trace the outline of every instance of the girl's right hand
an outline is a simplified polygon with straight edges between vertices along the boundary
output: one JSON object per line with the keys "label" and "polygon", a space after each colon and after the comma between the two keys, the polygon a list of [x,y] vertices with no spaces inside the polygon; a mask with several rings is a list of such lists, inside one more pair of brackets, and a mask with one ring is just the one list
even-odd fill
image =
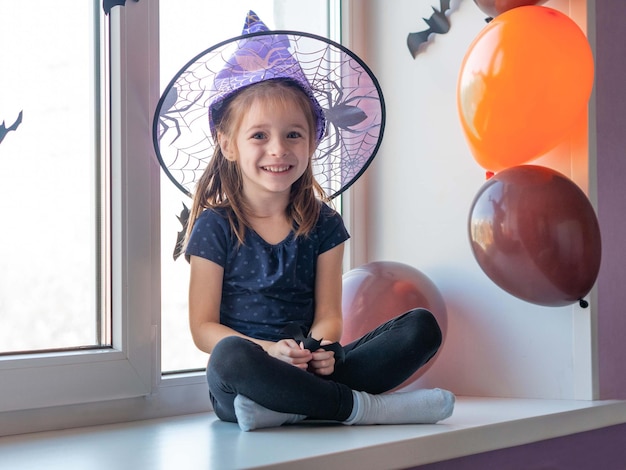
{"label": "girl's right hand", "polygon": [[308,364],[312,357],[312,353],[308,350],[302,348],[294,339],[283,339],[270,346],[267,350],[268,354],[278,359],[291,364],[303,370],[307,370]]}

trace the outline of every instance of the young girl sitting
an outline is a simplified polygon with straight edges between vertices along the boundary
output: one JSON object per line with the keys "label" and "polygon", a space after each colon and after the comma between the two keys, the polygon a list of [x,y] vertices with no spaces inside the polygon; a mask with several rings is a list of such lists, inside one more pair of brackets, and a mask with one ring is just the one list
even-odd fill
{"label": "young girl sitting", "polygon": [[[355,424],[435,423],[452,415],[455,395],[442,389],[426,389],[407,392],[384,393],[398,386],[435,355],[443,338],[434,316],[425,309],[414,309],[386,323],[343,348],[339,343],[342,332],[342,261],[345,242],[349,237],[341,217],[325,201],[324,192],[314,177],[312,157],[328,129],[325,114],[296,61],[287,51],[267,44],[269,35],[253,36],[240,43],[227,75],[216,74],[216,90],[223,79],[230,84],[227,92],[219,91],[208,106],[215,151],[196,187],[191,213],[185,253],[191,268],[189,299],[190,328],[196,346],[210,355],[207,374],[210,395],[216,415],[223,421],[237,422],[244,431],[313,419]],[[252,27],[266,29],[254,14],[249,15],[246,33]],[[263,67],[251,66],[250,56],[263,57]],[[233,64],[237,65],[238,80],[233,81]],[[272,56],[261,56],[261,48]]]}

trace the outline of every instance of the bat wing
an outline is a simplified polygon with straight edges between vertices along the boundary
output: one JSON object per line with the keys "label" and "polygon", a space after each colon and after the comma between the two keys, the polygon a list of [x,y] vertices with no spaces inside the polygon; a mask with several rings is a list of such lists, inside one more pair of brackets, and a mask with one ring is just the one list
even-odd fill
{"label": "bat wing", "polygon": [[22,122],[23,112],[21,110],[15,122],[8,128],[7,127],[7,131],[13,131],[17,130],[17,129]]}
{"label": "bat wing", "polygon": [[6,127],[4,120],[0,126],[0,142],[2,142],[8,132],[17,130],[17,129],[22,122],[23,111],[20,111],[20,112],[16,120],[13,124],[8,127]]}
{"label": "bat wing", "polygon": [[419,52],[420,47],[427,42],[431,33],[444,34],[448,32],[450,28],[450,22],[445,12],[450,9],[451,0],[440,0],[440,10],[438,10],[434,7],[432,7],[433,13],[428,19],[424,18],[424,20],[428,26],[428,29],[415,33],[409,33],[407,40],[407,45],[414,59]]}
{"label": "bat wing", "polygon": [[173,253],[173,258],[175,262],[178,259],[182,253],[185,236],[187,230],[187,226],[189,222],[189,218],[190,212],[186,205],[183,202],[183,208],[181,212],[177,217],[182,226],[182,230],[178,232],[175,247]]}
{"label": "bat wing", "polygon": [[419,49],[423,44],[427,42],[430,35],[433,31],[429,27],[429,29],[422,31],[413,33],[409,33],[407,40],[407,45],[414,59],[418,55]]}
{"label": "bat wing", "polygon": [[124,6],[126,2],[126,0],[103,0],[103,8],[104,12],[108,15],[113,7],[116,6]]}

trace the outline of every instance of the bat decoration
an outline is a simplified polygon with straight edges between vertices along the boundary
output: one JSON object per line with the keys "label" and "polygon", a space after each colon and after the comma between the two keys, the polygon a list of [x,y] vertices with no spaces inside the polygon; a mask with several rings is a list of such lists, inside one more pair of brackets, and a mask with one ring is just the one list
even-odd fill
{"label": "bat decoration", "polygon": [[444,34],[448,32],[450,28],[450,21],[446,15],[446,11],[451,9],[450,4],[451,0],[440,0],[440,9],[438,10],[434,7],[432,7],[433,13],[428,19],[424,18],[423,19],[428,26],[428,28],[419,32],[409,33],[407,40],[407,45],[414,59],[420,51],[420,48],[429,41],[429,36],[433,33],[440,34]]}
{"label": "bat decoration", "polygon": [[343,362],[345,358],[345,353],[342,345],[338,342],[322,345],[321,346],[322,339],[316,339],[312,337],[310,332],[306,337],[298,325],[290,323],[284,327],[283,331],[287,337],[291,337],[302,347],[312,352],[322,349],[334,352],[335,363],[339,364]]}
{"label": "bat decoration", "polygon": [[8,132],[17,130],[17,129],[22,122],[23,111],[20,111],[20,112],[17,118],[13,124],[6,128],[5,121],[3,121],[0,125],[0,143],[3,141]]}
{"label": "bat decoration", "polygon": [[[108,15],[113,7],[116,6],[125,6],[126,0],[103,0],[103,9],[106,15]],[[137,2],[140,0],[133,0]]]}
{"label": "bat decoration", "polygon": [[183,202],[183,208],[181,212],[177,217],[182,226],[182,230],[177,234],[177,238],[173,254],[174,262],[178,259],[182,253],[183,249],[183,245],[189,219],[190,212],[186,205]]}

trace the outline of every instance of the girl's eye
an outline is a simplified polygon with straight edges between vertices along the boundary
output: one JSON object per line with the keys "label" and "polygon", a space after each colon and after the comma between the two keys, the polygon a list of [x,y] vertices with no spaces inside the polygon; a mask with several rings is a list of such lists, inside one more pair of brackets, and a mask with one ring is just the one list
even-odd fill
{"label": "girl's eye", "polygon": [[299,132],[295,131],[288,133],[287,137],[290,138],[297,138],[301,137],[301,134]]}
{"label": "girl's eye", "polygon": [[265,134],[261,132],[257,132],[252,135],[252,139],[263,139],[265,136]]}

